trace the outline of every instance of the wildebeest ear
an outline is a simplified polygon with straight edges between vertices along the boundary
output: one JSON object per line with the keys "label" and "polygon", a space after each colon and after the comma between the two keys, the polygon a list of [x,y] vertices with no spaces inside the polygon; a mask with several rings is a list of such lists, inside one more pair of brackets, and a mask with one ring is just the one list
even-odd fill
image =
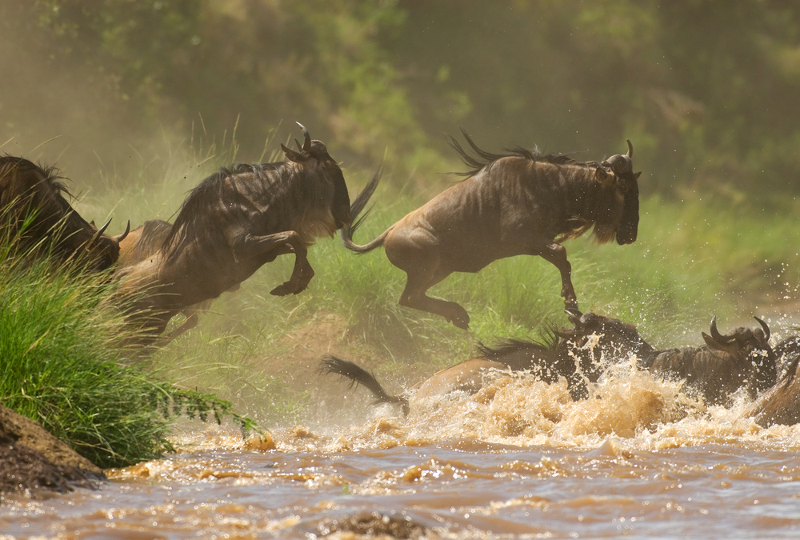
{"label": "wildebeest ear", "polygon": [[602,166],[598,166],[595,170],[595,175],[597,180],[605,185],[610,185],[614,182],[615,178],[615,174],[607,168]]}
{"label": "wildebeest ear", "polygon": [[285,145],[281,144],[281,147],[286,156],[286,158],[293,162],[300,163],[306,160],[308,156],[306,156],[288,148]]}
{"label": "wildebeest ear", "polygon": [[637,181],[640,175],[641,175],[641,171],[640,171],[636,173],[634,173],[634,177]]}

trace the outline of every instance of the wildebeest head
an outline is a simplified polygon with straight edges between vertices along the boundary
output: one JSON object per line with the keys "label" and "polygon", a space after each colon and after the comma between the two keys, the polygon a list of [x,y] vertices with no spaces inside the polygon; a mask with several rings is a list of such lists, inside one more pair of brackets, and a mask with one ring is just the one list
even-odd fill
{"label": "wildebeest head", "polygon": [[[638,355],[651,349],[650,345],[641,337],[635,325],[594,313],[583,313],[574,309],[567,309],[566,313],[574,328],[561,330],[558,335],[585,354],[593,355],[599,357],[601,352],[607,358],[613,357],[621,360],[630,353]],[[588,350],[588,341],[591,336],[598,336],[597,351]]]}
{"label": "wildebeest head", "polygon": [[[4,155],[0,157],[0,207],[2,211],[2,221],[10,225],[12,234],[19,234],[24,243],[35,246],[44,240],[53,242],[54,253],[61,257],[63,261],[75,260],[92,270],[105,270],[117,261],[119,254],[119,244],[125,237],[128,231],[116,237],[103,235],[108,223],[99,230],[93,224],[88,223],[72,208],[63,195],[69,193],[62,183],[59,171],[54,167],[44,168],[23,158]],[[28,219],[29,225],[21,226]]]}
{"label": "wildebeest head", "polygon": [[[285,154],[287,159],[308,169],[308,173],[312,174],[315,169],[332,188],[332,206],[331,210],[337,229],[351,223],[350,202],[348,191],[342,171],[334,159],[329,155],[325,144],[317,140],[312,140],[308,131],[303,125],[297,122],[303,131],[304,137],[303,146],[295,139],[298,151],[291,150],[281,143],[281,147]],[[321,199],[325,198],[327,194],[319,193]]]}
{"label": "wildebeest head", "polygon": [[84,246],[91,268],[100,270],[108,268],[118,261],[120,253],[120,243],[126,238],[130,231],[130,221],[128,221],[125,231],[121,234],[116,236],[108,236],[104,234],[112,219],[110,219],[98,230],[95,226],[93,221],[88,227],[95,230],[90,240],[86,242]]}
{"label": "wildebeest head", "polygon": [[625,155],[618,154],[609,157],[600,164],[605,174],[614,174],[616,186],[624,199],[624,205],[623,212],[616,236],[618,244],[623,245],[633,243],[637,239],[639,218],[638,181],[641,172],[634,173],[632,164],[633,148],[631,142],[627,139],[628,151]]}
{"label": "wildebeest head", "polygon": [[727,353],[735,358],[749,361],[756,369],[756,388],[758,392],[764,391],[775,383],[777,376],[777,362],[775,353],[769,344],[770,331],[768,325],[758,317],[754,317],[761,327],[754,330],[744,327],[735,328],[730,334],[724,335],[720,334],[717,328],[717,321],[715,316],[711,322],[710,329],[711,335],[700,333],[709,348]]}

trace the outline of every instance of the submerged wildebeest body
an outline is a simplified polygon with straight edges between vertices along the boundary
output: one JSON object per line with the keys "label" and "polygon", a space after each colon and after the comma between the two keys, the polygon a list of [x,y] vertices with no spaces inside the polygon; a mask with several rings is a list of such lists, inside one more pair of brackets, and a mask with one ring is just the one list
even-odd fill
{"label": "submerged wildebeest body", "polygon": [[632,170],[632,147],[629,140],[627,154],[613,156],[602,162],[578,163],[565,156],[544,156],[520,148],[504,155],[489,153],[478,148],[465,131],[464,136],[478,158],[474,158],[452,138],[451,144],[471,170],[468,178],[446,190],[420,208],[407,215],[367,245],[356,245],[351,238],[356,226],[343,228],[341,234],[346,247],[362,254],[383,245],[390,262],[407,273],[407,282],[400,299],[401,305],[441,315],[460,328],[468,329],[469,315],[459,304],[429,297],[425,292],[454,272],[477,272],[495,260],[523,254],[538,255],[555,265],[561,274],[563,296],[567,307],[577,309],[577,299],[571,280],[571,267],[561,242],[579,236],[594,226],[593,235],[598,242],[605,243],[615,238],[620,245],[632,243],[637,239],[639,213],[637,173]]}
{"label": "submerged wildebeest body", "polygon": [[115,238],[104,234],[109,222],[99,230],[92,224],[88,223],[72,208],[62,194],[68,194],[58,170],[54,167],[43,168],[23,158],[4,155],[0,157],[0,227],[5,228],[6,238],[11,239],[18,237],[24,249],[49,249],[61,261],[76,261],[93,270],[105,270],[117,261],[119,254],[119,243],[126,238],[128,230]]}
{"label": "submerged wildebeest body", "polygon": [[319,370],[326,374],[338,374],[364,386],[372,393],[378,403],[391,403],[400,405],[408,413],[410,396],[425,399],[458,391],[472,394],[481,389],[488,377],[497,372],[528,372],[544,382],[554,383],[565,377],[571,398],[575,401],[589,397],[588,384],[597,382],[604,371],[606,362],[612,357],[619,358],[619,353],[615,345],[602,339],[607,334],[626,339],[639,336],[633,325],[603,316],[589,313],[582,316],[578,311],[570,311],[574,327],[552,332],[552,338],[545,343],[508,339],[493,348],[480,344],[477,350],[477,356],[441,370],[397,396],[389,395],[372,375],[353,363],[330,355],[323,357]]}
{"label": "submerged wildebeest body", "polygon": [[[287,160],[276,163],[236,165],[229,169],[224,169],[201,182],[185,200],[174,223],[156,253],[118,271],[122,294],[144,293],[129,306],[129,311],[149,335],[141,341],[147,341],[162,333],[171,317],[188,307],[216,297],[244,281],[263,265],[284,254],[295,254],[295,264],[290,279],[271,291],[276,295],[297,294],[306,288],[314,274],[307,258],[307,249],[318,236],[332,236],[336,230],[351,221],[350,202],[343,174],[337,163],[330,157],[324,144],[311,138],[303,127],[305,142],[297,152],[282,146]],[[152,240],[143,234],[138,243]]]}
{"label": "submerged wildebeest body", "polygon": [[723,403],[742,386],[746,387],[752,397],[773,385],[776,377],[774,354],[768,343],[769,331],[766,324],[757,318],[763,329],[738,328],[725,336],[718,332],[715,319],[711,324],[711,335],[703,334],[707,347],[686,347],[678,349],[656,350],[641,337],[634,325],[593,313],[582,314],[576,310],[566,310],[574,327],[555,332],[553,342],[547,345],[509,339],[496,348],[479,346],[479,356],[442,370],[398,396],[388,395],[372,375],[351,362],[327,355],[321,361],[320,372],[338,374],[366,387],[379,402],[400,404],[407,413],[410,395],[426,397],[456,391],[474,393],[482,387],[485,377],[493,370],[528,371],[545,382],[554,383],[564,376],[573,401],[589,397],[588,383],[597,383],[609,364],[624,361],[634,354],[639,368],[660,376],[685,380],[688,388],[702,396],[707,404]]}

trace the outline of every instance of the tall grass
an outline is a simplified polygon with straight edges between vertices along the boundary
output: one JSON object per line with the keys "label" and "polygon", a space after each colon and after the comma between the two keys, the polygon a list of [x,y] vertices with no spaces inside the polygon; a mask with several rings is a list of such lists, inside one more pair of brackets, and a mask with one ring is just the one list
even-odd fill
{"label": "tall grass", "polygon": [[172,419],[183,414],[209,419],[231,414],[245,427],[253,427],[251,422],[232,413],[229,403],[214,396],[178,388],[158,374],[120,363],[119,340],[125,333],[122,317],[107,301],[113,285],[106,275],[93,274],[76,265],[57,266],[45,257],[32,257],[20,249],[16,238],[1,238],[0,244],[0,382],[2,404],[37,421],[52,434],[68,443],[79,453],[100,467],[124,466],[159,456],[172,449],[168,437]]}

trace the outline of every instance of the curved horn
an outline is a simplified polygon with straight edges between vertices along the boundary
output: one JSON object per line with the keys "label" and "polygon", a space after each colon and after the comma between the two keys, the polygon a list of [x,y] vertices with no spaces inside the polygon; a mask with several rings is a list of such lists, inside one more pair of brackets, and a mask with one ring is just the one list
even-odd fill
{"label": "curved horn", "polygon": [[577,324],[582,323],[581,318],[583,315],[578,309],[572,308],[568,308],[564,310],[568,317],[568,318],[573,325],[577,327]]}
{"label": "curved horn", "polygon": [[118,244],[120,243],[126,238],[130,231],[130,220],[128,220],[125,231],[121,234],[112,238]]}
{"label": "curved horn", "polygon": [[630,140],[626,139],[626,140],[628,147],[628,151],[626,155],[630,158],[632,159],[633,153],[633,148],[632,144]]}
{"label": "curved horn", "polygon": [[103,234],[109,225],[112,219],[113,218],[109,218],[109,219],[97,232],[95,236],[99,237],[99,236]]}
{"label": "curved horn", "polygon": [[711,336],[717,341],[721,343],[729,343],[733,341],[734,337],[724,336],[720,334],[717,328],[717,318],[715,314],[711,322],[710,328]]}
{"label": "curved horn", "polygon": [[303,125],[298,122],[295,122],[300,126],[303,131],[305,141],[304,139],[303,151],[310,153],[311,149],[311,138],[309,133],[307,129]]}
{"label": "curved horn", "polygon": [[109,225],[111,221],[112,218],[109,218],[109,219],[101,228],[96,231],[92,237],[87,245],[90,245],[94,243],[104,232]]}
{"label": "curved horn", "polygon": [[761,319],[757,317],[754,317],[758,322],[761,326],[763,330],[765,335],[765,339],[768,340],[770,336],[770,330],[767,324]]}

